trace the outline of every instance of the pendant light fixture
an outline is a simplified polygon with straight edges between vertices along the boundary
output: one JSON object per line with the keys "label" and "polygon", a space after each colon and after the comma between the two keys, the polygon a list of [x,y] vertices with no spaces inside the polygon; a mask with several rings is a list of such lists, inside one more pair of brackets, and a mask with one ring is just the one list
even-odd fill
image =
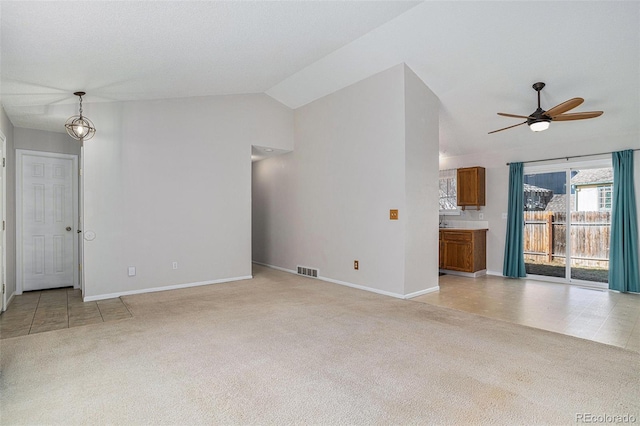
{"label": "pendant light fixture", "polygon": [[77,140],[83,141],[91,139],[95,135],[96,130],[92,122],[87,117],[83,117],[82,112],[83,112],[82,105],[82,97],[87,93],[83,92],[74,92],[74,95],[79,96],[79,115],[75,115],[71,117],[66,121],[65,126],[68,134],[73,138]]}

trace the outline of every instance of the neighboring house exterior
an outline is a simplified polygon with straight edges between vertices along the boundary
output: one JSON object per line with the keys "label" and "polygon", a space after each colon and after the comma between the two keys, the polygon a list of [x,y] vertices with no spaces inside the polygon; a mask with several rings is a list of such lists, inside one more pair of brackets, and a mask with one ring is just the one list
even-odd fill
{"label": "neighboring house exterior", "polygon": [[535,186],[530,184],[524,183],[524,193],[525,211],[543,211],[554,196],[554,194],[552,190]]}
{"label": "neighboring house exterior", "polygon": [[612,204],[613,168],[602,168],[600,169],[588,169],[580,170],[576,175],[571,178],[571,183],[575,197],[575,211],[610,211]]}
{"label": "neighboring house exterior", "polygon": [[575,194],[554,194],[550,202],[546,205],[545,211],[556,212],[566,212],[566,200],[569,195],[570,199],[570,211],[575,211]]}

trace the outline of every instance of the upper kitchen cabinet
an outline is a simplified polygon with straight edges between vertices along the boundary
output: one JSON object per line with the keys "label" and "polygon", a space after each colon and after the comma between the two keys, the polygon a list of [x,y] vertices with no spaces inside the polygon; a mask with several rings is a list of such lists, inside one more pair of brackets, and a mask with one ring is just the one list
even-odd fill
{"label": "upper kitchen cabinet", "polygon": [[478,210],[481,206],[485,206],[485,168],[476,166],[477,167],[461,168],[457,168],[457,205],[463,208],[462,210],[470,206],[475,206]]}

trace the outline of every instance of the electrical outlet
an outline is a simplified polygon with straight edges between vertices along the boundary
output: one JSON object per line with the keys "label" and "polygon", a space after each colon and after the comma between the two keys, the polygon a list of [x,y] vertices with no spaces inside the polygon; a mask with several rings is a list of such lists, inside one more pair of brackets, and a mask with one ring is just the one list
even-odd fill
{"label": "electrical outlet", "polygon": [[398,220],[398,210],[396,209],[391,209],[390,212],[390,220]]}
{"label": "electrical outlet", "polygon": [[358,260],[354,260],[354,268],[355,270],[359,270],[359,262]]}
{"label": "electrical outlet", "polygon": [[506,219],[504,220],[508,219],[508,214],[506,213],[502,213],[502,219]]}
{"label": "electrical outlet", "polygon": [[172,264],[172,269],[178,269],[178,262],[175,262],[175,260]]}
{"label": "electrical outlet", "polygon": [[483,213],[479,213],[479,220],[483,220],[484,219],[484,215]]}
{"label": "electrical outlet", "polygon": [[128,267],[128,276],[132,277],[136,275],[136,267],[132,266],[130,267]]}

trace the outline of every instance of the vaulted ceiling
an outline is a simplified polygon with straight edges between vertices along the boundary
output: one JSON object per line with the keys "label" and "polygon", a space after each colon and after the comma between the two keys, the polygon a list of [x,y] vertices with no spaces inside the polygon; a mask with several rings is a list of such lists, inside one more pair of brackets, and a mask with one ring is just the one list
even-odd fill
{"label": "vaulted ceiling", "polygon": [[[293,109],[404,61],[442,101],[440,120],[440,146],[445,155],[467,155],[490,150],[511,150],[538,144],[545,146],[607,138],[621,146],[639,140],[640,94],[640,2],[491,2],[303,1],[227,2],[155,1],[139,2],[63,1],[39,2],[1,1],[1,101],[14,126],[62,132],[65,118],[50,114],[50,106],[69,103],[69,115],[76,113],[75,90],[86,90],[85,103],[264,92]],[[536,109],[536,94],[530,86],[538,80],[547,84],[541,95],[544,110],[575,96],[586,100],[576,111],[605,110],[604,116],[591,120],[557,123],[541,134],[535,134],[523,126],[489,136],[486,132],[518,123],[517,119],[498,117],[497,112],[528,115]]]}

